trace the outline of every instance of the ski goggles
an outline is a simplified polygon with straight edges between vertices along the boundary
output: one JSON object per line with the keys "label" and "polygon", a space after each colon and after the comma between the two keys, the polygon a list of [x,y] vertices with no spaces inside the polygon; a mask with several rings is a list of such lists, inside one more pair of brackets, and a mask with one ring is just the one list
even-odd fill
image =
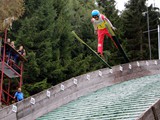
{"label": "ski goggles", "polygon": [[91,16],[94,18],[99,18],[99,16],[95,15],[97,16]]}

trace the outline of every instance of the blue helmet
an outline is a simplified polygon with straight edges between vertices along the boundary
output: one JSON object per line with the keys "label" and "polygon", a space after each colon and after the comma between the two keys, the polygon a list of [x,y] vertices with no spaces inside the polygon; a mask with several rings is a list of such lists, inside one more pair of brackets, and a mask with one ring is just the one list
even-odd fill
{"label": "blue helmet", "polygon": [[100,14],[101,13],[97,10],[93,10],[91,14],[93,15],[91,16],[99,16]]}

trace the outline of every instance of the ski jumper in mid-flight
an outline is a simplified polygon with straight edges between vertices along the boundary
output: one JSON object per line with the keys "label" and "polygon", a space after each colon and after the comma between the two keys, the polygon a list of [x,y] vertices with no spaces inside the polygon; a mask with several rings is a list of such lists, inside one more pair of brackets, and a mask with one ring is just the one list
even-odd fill
{"label": "ski jumper in mid-flight", "polygon": [[100,13],[98,10],[93,10],[91,14],[92,14],[92,18],[91,21],[93,25],[94,28],[94,32],[97,36],[98,34],[98,49],[97,47],[98,55],[99,53],[102,57],[103,55],[103,48],[104,38],[106,34],[112,41],[113,41],[115,46],[117,47],[115,48],[118,48],[123,55],[127,63],[128,61],[129,63],[129,60],[121,46],[118,40],[116,39],[115,35],[116,34],[112,31],[116,29],[105,15],[101,14]]}
{"label": "ski jumper in mid-flight", "polygon": [[109,23],[111,27],[111,28],[115,30],[115,26],[114,28],[113,26],[109,20],[104,16],[106,15],[100,14],[101,13],[97,10],[93,10],[92,13],[92,17],[91,21],[93,24],[94,28],[94,32],[97,36],[98,34],[98,50],[97,50],[100,55],[103,55],[103,43],[105,35],[106,35],[110,38],[112,38],[112,36],[109,32],[107,28],[106,30],[106,23]]}

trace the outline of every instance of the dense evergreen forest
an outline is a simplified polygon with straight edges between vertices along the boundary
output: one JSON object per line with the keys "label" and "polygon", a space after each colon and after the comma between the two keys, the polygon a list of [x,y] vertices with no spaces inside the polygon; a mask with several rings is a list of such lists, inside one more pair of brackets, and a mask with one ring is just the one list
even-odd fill
{"label": "dense evergreen forest", "polygon": [[[120,13],[115,7],[116,3],[115,0],[97,0],[98,4],[96,5],[94,0],[24,0],[24,12],[22,16],[17,20],[13,22],[13,26],[8,32],[8,37],[16,42],[16,46],[22,43],[25,47],[27,54],[26,58],[29,61],[25,63],[25,67],[23,79],[23,90],[25,94],[25,97],[32,95],[46,89],[52,85],[55,85],[68,79],[79,75],[105,67],[103,63],[99,61],[99,59],[90,52],[87,48],[77,41],[71,33],[73,30],[89,45],[95,50],[97,49],[97,38],[94,34],[93,27],[91,21],[91,12],[93,9],[97,9],[108,17],[112,23],[117,29],[115,32],[131,61],[142,60],[149,59],[148,38],[147,33],[143,32],[147,30],[147,18],[143,14],[147,9],[146,0],[131,0],[124,6],[126,7],[124,11]],[[111,65],[117,65],[125,62],[124,61],[123,58],[116,48],[111,40],[105,37],[104,52],[106,58]],[[152,5],[148,7],[148,13],[150,17],[150,29],[157,29],[159,13]],[[151,37],[152,59],[158,59],[158,50],[157,31],[153,31],[155,32],[151,32]]]}

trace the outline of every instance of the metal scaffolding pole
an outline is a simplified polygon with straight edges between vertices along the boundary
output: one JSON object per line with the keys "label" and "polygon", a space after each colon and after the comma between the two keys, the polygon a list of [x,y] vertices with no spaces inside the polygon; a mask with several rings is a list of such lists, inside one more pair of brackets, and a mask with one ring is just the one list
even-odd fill
{"label": "metal scaffolding pole", "polygon": [[158,25],[158,57],[160,60],[160,25]]}
{"label": "metal scaffolding pole", "polygon": [[147,21],[148,33],[148,38],[149,50],[149,58],[151,61],[151,55],[152,57],[151,53],[151,49],[150,36],[150,28],[149,19],[148,6],[147,9]]}

